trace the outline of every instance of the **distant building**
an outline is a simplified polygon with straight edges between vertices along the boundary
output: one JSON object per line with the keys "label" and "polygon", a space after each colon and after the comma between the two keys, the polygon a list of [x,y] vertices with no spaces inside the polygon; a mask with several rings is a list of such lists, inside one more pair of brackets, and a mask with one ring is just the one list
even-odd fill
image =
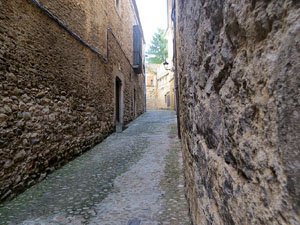
{"label": "distant building", "polygon": [[174,82],[174,75],[172,71],[166,70],[163,64],[146,64],[146,82],[147,84],[146,89],[146,93],[147,99],[146,101],[148,110],[157,110],[162,109],[175,110],[175,105]]}
{"label": "distant building", "polygon": [[158,64],[147,64],[146,67],[146,101],[147,107],[146,105],[147,110],[156,110],[158,109],[157,98],[157,72],[160,65]]}
{"label": "distant building", "polygon": [[171,17],[172,8],[168,10],[168,27],[165,33],[165,37],[168,41],[168,57],[166,61],[167,62],[160,65],[154,64],[147,64],[146,69],[147,88],[146,86],[147,94],[146,92],[147,99],[147,109],[162,109],[175,110],[176,105],[175,102],[175,94],[174,79],[173,56],[173,26],[172,22]]}
{"label": "distant building", "polygon": [[157,73],[157,104],[159,109],[170,109],[175,110],[175,104],[174,85],[174,74],[172,71],[164,69],[164,65],[160,65],[160,66]]}

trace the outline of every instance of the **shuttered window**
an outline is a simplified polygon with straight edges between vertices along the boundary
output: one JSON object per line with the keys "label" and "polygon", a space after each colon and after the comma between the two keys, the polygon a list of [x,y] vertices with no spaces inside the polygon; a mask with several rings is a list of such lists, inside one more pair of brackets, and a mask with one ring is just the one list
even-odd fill
{"label": "shuttered window", "polygon": [[138,74],[144,73],[143,72],[143,67],[142,50],[142,37],[141,33],[140,28],[138,25],[134,25],[133,28],[133,63],[134,71]]}

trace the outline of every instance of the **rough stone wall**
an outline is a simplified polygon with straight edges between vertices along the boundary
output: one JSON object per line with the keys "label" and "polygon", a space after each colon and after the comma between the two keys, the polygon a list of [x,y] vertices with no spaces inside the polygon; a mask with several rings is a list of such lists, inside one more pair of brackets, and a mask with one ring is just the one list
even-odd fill
{"label": "rough stone wall", "polygon": [[[94,146],[115,130],[115,76],[122,76],[124,95],[124,123],[131,121],[137,116],[144,112],[144,76],[135,74],[115,40],[110,36],[110,52],[109,63],[105,64],[98,56],[72,37],[39,9],[27,0],[0,0],[0,202],[42,179],[50,172],[59,167],[69,160]],[[122,14],[118,13],[115,7],[115,1],[89,1],[71,0],[67,1],[59,0],[52,1],[40,0],[39,2],[82,38],[106,56],[106,26],[110,25],[123,46],[126,54],[132,63],[132,26],[137,23],[132,6],[132,1],[122,1]],[[136,108],[134,104],[134,90],[136,90]]]}
{"label": "rough stone wall", "polygon": [[184,150],[185,173],[191,213],[194,224],[300,224],[300,91],[300,16],[299,1],[295,0],[225,0],[177,0],[177,49],[180,92],[182,142]]}

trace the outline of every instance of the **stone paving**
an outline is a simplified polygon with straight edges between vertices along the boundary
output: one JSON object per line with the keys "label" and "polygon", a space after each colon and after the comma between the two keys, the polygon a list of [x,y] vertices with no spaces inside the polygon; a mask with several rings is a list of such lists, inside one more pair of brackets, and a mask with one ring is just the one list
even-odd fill
{"label": "stone paving", "polygon": [[0,206],[0,225],[16,224],[31,225],[53,225],[76,224],[107,225],[158,225],[162,224],[179,225],[189,225],[188,208],[184,193],[184,184],[180,144],[176,136],[176,126],[175,113],[171,111],[149,111],[128,125],[130,127],[121,133],[115,133],[90,151],[69,163],[61,169],[49,175],[45,180],[29,189],[15,199]]}

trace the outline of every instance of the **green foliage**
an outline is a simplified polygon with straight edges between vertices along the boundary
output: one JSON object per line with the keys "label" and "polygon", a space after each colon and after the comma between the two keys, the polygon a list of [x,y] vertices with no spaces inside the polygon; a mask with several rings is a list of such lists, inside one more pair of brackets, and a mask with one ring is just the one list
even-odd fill
{"label": "green foliage", "polygon": [[165,31],[162,29],[158,29],[158,30],[154,35],[151,42],[151,45],[148,52],[147,53],[149,56],[150,57],[146,60],[150,63],[156,64],[160,64],[164,62],[168,56],[168,43],[164,36]]}

